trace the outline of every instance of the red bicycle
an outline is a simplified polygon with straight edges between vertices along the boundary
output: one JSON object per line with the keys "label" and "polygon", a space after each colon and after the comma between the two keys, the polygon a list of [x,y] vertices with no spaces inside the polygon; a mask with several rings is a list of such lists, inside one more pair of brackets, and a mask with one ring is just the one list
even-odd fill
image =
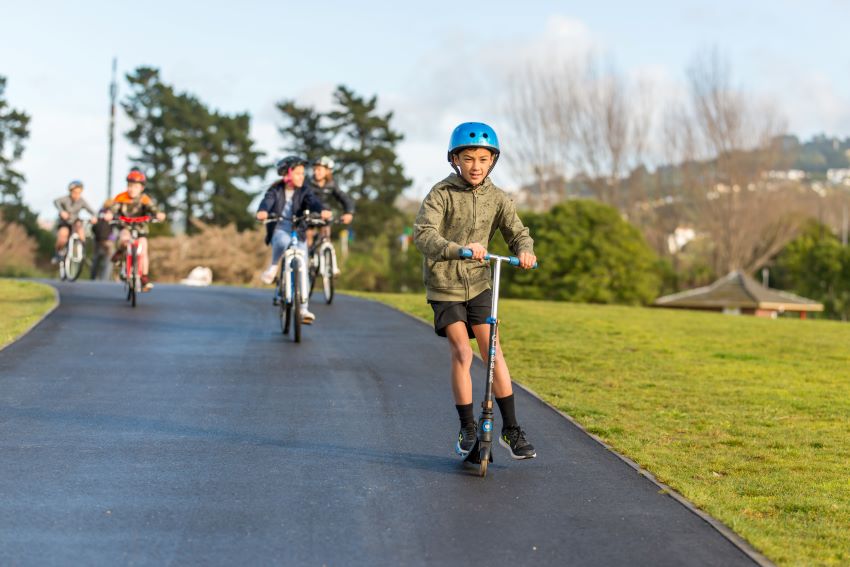
{"label": "red bicycle", "polygon": [[144,223],[156,222],[154,218],[149,215],[139,217],[133,217],[119,216],[117,224],[123,228],[127,228],[130,232],[131,239],[126,248],[126,252],[122,258],[118,272],[120,277],[123,281],[126,294],[126,299],[130,302],[132,307],[136,306],[138,294],[142,291],[141,278],[139,264],[146,250],[141,250],[139,228]]}

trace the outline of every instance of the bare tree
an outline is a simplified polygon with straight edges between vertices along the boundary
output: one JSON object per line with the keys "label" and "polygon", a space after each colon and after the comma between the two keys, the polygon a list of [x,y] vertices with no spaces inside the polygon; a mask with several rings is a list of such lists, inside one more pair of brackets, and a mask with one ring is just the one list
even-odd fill
{"label": "bare tree", "polygon": [[508,113],[513,131],[511,138],[513,151],[509,153],[507,160],[522,183],[534,187],[534,202],[530,203],[534,209],[545,210],[554,205],[554,201],[566,197],[564,184],[568,175],[567,164],[567,154],[568,146],[563,143],[563,132],[570,129],[573,108],[563,96],[563,86],[559,84],[562,77],[537,68],[529,67],[513,76],[511,82],[509,109]]}
{"label": "bare tree", "polygon": [[800,195],[796,188],[769,186],[765,173],[783,161],[779,137],[784,131],[784,122],[775,108],[768,104],[751,102],[742,91],[732,86],[729,64],[714,50],[698,54],[688,70],[689,101],[681,107],[668,112],[664,127],[666,152],[679,167],[680,178],[674,195],[684,205],[693,223],[710,238],[714,250],[713,264],[717,274],[736,269],[753,272],[783,248],[796,233],[805,217]]}
{"label": "bare tree", "polygon": [[561,188],[569,178],[581,178],[599,200],[625,210],[634,197],[625,194],[623,181],[630,171],[643,163],[652,119],[651,96],[648,84],[630,81],[612,65],[605,65],[598,56],[590,55],[586,60],[557,63],[546,67],[532,66],[512,79],[509,114],[516,138],[521,147],[512,161],[521,179],[532,180],[545,196],[548,182],[562,179]]}

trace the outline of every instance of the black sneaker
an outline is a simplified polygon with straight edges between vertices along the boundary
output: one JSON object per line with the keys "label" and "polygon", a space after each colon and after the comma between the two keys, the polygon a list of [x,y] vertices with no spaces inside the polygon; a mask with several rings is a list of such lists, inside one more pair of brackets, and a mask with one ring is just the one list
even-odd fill
{"label": "black sneaker", "polygon": [[477,425],[474,421],[461,429],[460,429],[455,449],[456,453],[461,456],[467,456],[472,448],[473,448],[477,440]]}
{"label": "black sneaker", "polygon": [[511,453],[512,458],[517,460],[528,459],[536,457],[536,452],[533,446],[527,440],[524,432],[519,426],[505,429],[504,428],[498,442]]}

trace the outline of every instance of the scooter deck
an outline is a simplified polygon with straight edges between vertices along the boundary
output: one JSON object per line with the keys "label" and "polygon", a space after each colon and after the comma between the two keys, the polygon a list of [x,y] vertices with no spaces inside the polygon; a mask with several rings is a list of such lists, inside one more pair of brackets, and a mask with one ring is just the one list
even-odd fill
{"label": "scooter deck", "polygon": [[[475,465],[479,465],[481,461],[479,455],[479,442],[477,439],[473,447],[464,459],[464,462]],[[489,457],[489,462],[492,463],[493,461],[492,450],[491,446],[491,451]]]}

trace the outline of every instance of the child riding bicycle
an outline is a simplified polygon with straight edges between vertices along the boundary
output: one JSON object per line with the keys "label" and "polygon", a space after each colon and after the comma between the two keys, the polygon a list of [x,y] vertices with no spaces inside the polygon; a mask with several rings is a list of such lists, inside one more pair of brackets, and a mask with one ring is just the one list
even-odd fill
{"label": "child riding bicycle", "polygon": [[[303,226],[292,227],[292,218],[312,211],[319,213],[324,220],[331,219],[332,214],[304,183],[306,160],[297,156],[289,156],[282,159],[276,164],[277,173],[282,177],[269,187],[259,205],[256,217],[260,221],[268,220],[270,213],[281,219],[276,223],[267,224],[267,232],[265,243],[272,246],[272,256],[271,263],[261,276],[262,281],[267,284],[272,284],[277,274],[280,259],[290,242],[291,229],[295,228],[298,234],[298,246],[307,258],[307,250]],[[301,308],[302,323],[311,324],[315,319],[315,315],[308,310],[308,306],[305,302]]]}
{"label": "child riding bicycle", "polygon": [[59,218],[57,222],[57,230],[55,246],[56,254],[54,260],[58,260],[62,255],[68,242],[71,231],[76,232],[81,241],[85,243],[85,234],[84,227],[79,215],[82,210],[87,211],[92,218],[92,224],[96,221],[97,213],[82,197],[83,183],[77,179],[68,184],[68,195],[55,199],[54,204],[59,212]]}
{"label": "child riding bicycle", "polygon": [[[473,354],[468,340],[474,337],[485,360],[489,349],[489,324],[492,296],[489,264],[483,263],[488,244],[498,228],[522,268],[531,269],[536,261],[532,239],[517,214],[513,201],[491,182],[489,175],[500,156],[499,140],[492,128],[485,124],[471,122],[458,125],[451,135],[447,158],[455,172],[435,185],[423,201],[414,224],[414,243],[424,256],[423,269],[427,300],[433,308],[435,333],[449,340],[451,359],[451,379],[454,398],[461,425],[455,451],[465,457],[475,445],[477,429],[473,413],[471,371]],[[493,389],[503,422],[500,443],[516,459],[534,458],[537,454],[517,420],[510,374],[497,339]],[[477,263],[459,259],[460,248],[470,248]]]}
{"label": "child riding bicycle", "polygon": [[[139,218],[148,216],[160,221],[165,220],[165,215],[148,195],[143,194],[147,180],[143,172],[134,167],[128,174],[126,191],[119,194],[108,204],[109,212],[104,215],[104,219],[108,221],[116,217],[124,217]],[[148,292],[155,286],[149,279],[149,253],[147,235],[148,223],[142,223],[137,229],[139,234],[140,276],[143,291]],[[118,235],[116,251],[112,258],[112,262],[119,262],[126,252],[131,236],[128,228],[122,227]]]}
{"label": "child riding bicycle", "polygon": [[[334,182],[333,173],[335,165],[334,160],[327,156],[322,157],[312,162],[313,176],[305,183],[325,205],[330,206],[335,202],[341,207],[343,212],[340,218],[342,224],[347,225],[352,222],[355,209],[354,201]],[[310,228],[306,234],[308,247],[312,249],[316,231],[318,230]],[[318,228],[319,233],[326,238],[331,239],[331,225]],[[348,231],[344,230],[343,235]]]}

